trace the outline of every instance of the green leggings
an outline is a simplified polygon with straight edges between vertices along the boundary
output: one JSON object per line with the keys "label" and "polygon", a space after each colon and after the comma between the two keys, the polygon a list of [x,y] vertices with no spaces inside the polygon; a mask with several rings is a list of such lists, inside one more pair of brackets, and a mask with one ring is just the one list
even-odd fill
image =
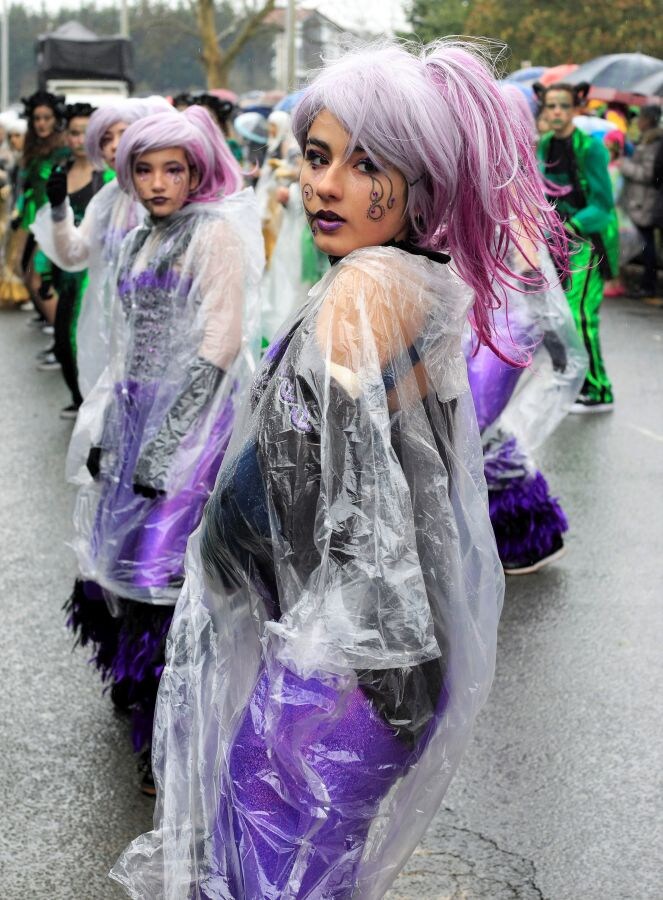
{"label": "green leggings", "polygon": [[597,254],[589,243],[583,243],[570,260],[571,274],[565,286],[565,291],[578,331],[582,338],[589,357],[589,368],[582,392],[601,402],[609,402],[613,401],[612,386],[607,374],[601,353],[599,334],[599,310],[603,297],[603,277],[599,271]]}

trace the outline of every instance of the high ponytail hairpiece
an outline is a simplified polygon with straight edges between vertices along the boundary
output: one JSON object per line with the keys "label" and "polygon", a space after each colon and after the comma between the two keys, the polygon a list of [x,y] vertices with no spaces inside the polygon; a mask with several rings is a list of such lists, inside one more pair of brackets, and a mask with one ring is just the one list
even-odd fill
{"label": "high ponytail hairpiece", "polygon": [[123,99],[115,103],[104,106],[96,110],[91,117],[87,127],[85,144],[86,154],[96,169],[102,170],[106,167],[106,163],[101,152],[101,144],[104,134],[113,126],[122,121],[129,125],[147,116],[166,111],[172,111],[172,107],[164,98],[157,96],[152,97]]}
{"label": "high ponytail hairpiece", "polygon": [[492,310],[502,305],[503,289],[518,284],[518,274],[510,269],[507,256],[510,246],[520,247],[523,232],[533,242],[549,240],[558,259],[568,260],[562,223],[546,199],[533,150],[530,131],[519,121],[515,121],[479,45],[441,40],[415,52],[394,43],[372,45],[349,54],[321,70],[300,101],[293,115],[293,131],[303,151],[311,123],[326,108],[349,133],[348,150],[360,145],[375,165],[397,167],[409,185],[406,210],[410,223],[410,238],[418,247],[449,252],[456,271],[475,292],[472,323],[480,340],[492,346]]}

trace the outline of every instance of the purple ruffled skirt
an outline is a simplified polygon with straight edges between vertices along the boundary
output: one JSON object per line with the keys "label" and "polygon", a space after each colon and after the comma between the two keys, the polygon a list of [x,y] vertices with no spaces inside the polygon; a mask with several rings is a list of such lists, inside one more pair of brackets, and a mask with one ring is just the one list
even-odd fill
{"label": "purple ruffled skirt", "polygon": [[[91,541],[92,556],[105,588],[93,581],[77,581],[66,607],[68,615],[67,624],[74,630],[79,644],[94,646],[93,661],[105,681],[110,681],[113,701],[133,712],[132,737],[136,751],[150,744],[156,692],[164,663],[165,642],[172,617],[174,600],[184,575],[184,556],[188,538],[201,519],[203,507],[211,491],[231,433],[233,411],[231,399],[218,416],[203,447],[197,451],[198,433],[190,434],[176,451],[179,458],[193,457],[188,476],[175,494],[148,499],[133,492],[133,475],[140,450],[145,421],[154,403],[158,385],[129,382],[116,386],[119,439],[104,442],[118,447],[116,463],[110,472],[104,471],[102,458],[102,488]],[[144,592],[144,603],[135,597]],[[111,599],[112,614],[106,599]]]}

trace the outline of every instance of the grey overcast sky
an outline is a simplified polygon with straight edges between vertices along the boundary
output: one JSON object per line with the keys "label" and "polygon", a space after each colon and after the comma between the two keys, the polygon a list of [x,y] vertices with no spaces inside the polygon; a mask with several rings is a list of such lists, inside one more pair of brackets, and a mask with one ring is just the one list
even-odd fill
{"label": "grey overcast sky", "polygon": [[[407,0],[344,0],[304,0],[299,4],[306,8],[316,8],[338,24],[346,28],[367,31],[374,34],[389,34],[396,30],[405,28],[406,24],[404,10]],[[44,4],[48,10],[71,9],[73,18],[79,5],[78,0],[42,0]],[[23,6],[32,9],[39,9],[43,5],[41,0],[23,0]],[[108,5],[106,0],[98,0],[100,5]],[[113,5],[119,9],[120,3],[116,0]]]}

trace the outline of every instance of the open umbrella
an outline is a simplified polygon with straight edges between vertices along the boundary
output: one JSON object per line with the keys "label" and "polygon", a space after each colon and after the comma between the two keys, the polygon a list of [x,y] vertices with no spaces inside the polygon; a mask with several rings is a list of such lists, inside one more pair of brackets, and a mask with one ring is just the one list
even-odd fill
{"label": "open umbrella", "polygon": [[543,85],[548,85],[567,81],[568,77],[580,67],[576,64],[570,63],[547,68],[540,77],[539,80]]}
{"label": "open umbrella", "polygon": [[663,60],[638,53],[622,53],[602,56],[581,65],[572,73],[566,77],[566,81],[572,84],[587,82],[595,87],[616,89],[622,91],[630,91],[633,85],[649,75],[663,70]]}
{"label": "open umbrella", "polygon": [[238,95],[234,92],[228,89],[222,88],[216,88],[214,89],[209,89],[207,93],[223,101],[227,101],[235,105],[238,103]]}
{"label": "open umbrella", "polygon": [[297,104],[303,95],[305,90],[300,90],[293,93],[289,94],[279,101],[275,107],[275,110],[283,111],[291,114]]}
{"label": "open umbrella", "polygon": [[543,74],[546,70],[545,67],[528,67],[517,70],[506,77],[502,80],[509,82],[531,84],[535,81],[540,79]]}
{"label": "open umbrella", "polygon": [[659,70],[632,85],[631,90],[632,93],[641,94],[647,97],[658,97],[663,98],[663,69]]}

